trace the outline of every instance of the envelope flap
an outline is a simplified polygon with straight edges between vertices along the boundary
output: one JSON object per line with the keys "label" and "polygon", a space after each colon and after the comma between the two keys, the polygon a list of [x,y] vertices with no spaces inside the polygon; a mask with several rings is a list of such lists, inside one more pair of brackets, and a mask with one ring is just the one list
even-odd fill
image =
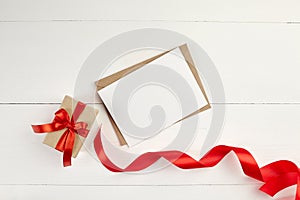
{"label": "envelope flap", "polygon": [[116,81],[117,81],[123,77],[133,72],[147,64],[164,55],[173,50],[174,48],[170,50],[169,50],[157,55],[143,61],[132,66],[117,72],[113,74],[101,79],[96,82],[97,90],[97,91],[100,90]]}

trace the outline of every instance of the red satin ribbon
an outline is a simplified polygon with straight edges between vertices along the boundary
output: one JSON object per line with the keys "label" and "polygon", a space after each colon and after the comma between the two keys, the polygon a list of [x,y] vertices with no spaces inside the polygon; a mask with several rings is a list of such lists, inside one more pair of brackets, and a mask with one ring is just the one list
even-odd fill
{"label": "red satin ribbon", "polygon": [[64,167],[72,165],[71,164],[71,160],[75,139],[75,133],[85,138],[87,135],[89,131],[87,128],[88,124],[84,122],[76,122],[78,119],[80,115],[85,108],[86,104],[82,103],[83,102],[78,102],[75,108],[72,116],[71,119],[67,111],[63,108],[59,110],[55,113],[55,117],[52,123],[39,125],[32,125],[33,131],[36,133],[47,133],[57,131],[64,129],[66,129],[65,131],[60,138],[55,148],[56,149],[62,152],[63,152],[63,163]]}
{"label": "red satin ribbon", "polygon": [[242,148],[220,145],[213,148],[198,161],[183,152],[177,151],[171,151],[149,152],[143,154],[139,156],[125,168],[121,168],[112,163],[105,153],[101,139],[101,130],[100,128],[94,141],[94,148],[99,159],[104,166],[109,170],[113,172],[131,172],[143,170],[151,165],[161,158],[165,159],[175,166],[183,169],[206,168],[216,166],[229,152],[234,152],[238,159],[242,167],[244,173],[248,176],[264,183],[260,190],[272,196],[273,196],[280,191],[290,186],[297,184],[297,188],[295,200],[300,200],[300,169],[292,162],[285,160],[277,161],[260,168],[251,153]]}

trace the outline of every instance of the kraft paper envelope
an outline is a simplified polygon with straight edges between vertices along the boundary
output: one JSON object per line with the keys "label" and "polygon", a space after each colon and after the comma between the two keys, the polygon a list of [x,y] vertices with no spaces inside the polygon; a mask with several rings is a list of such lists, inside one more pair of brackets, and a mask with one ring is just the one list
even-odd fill
{"label": "kraft paper envelope", "polygon": [[[124,134],[125,130],[120,124],[120,120],[124,119],[117,119],[118,116],[114,116],[111,104],[111,102],[107,99],[110,98],[113,92],[112,91],[116,86],[120,80],[133,79],[138,77],[144,73],[148,73],[145,70],[149,69],[155,65],[156,67],[162,64],[163,66],[167,65],[171,65],[172,70],[181,70],[179,73],[188,80],[185,80],[191,85],[195,85],[194,92],[196,96],[198,94],[200,100],[197,105],[198,107],[193,108],[193,110],[189,110],[188,113],[184,113],[183,117],[177,119],[173,118],[171,122],[169,121],[164,128],[166,128],[187,118],[211,108],[209,101],[202,83],[199,75],[193,61],[190,53],[186,44],[180,46],[164,52],[141,62],[110,75],[101,79],[96,82],[98,93],[104,104],[106,108],[111,122],[114,128],[119,140],[120,144],[123,145],[127,144],[131,145],[132,141],[128,142],[130,138],[127,134]],[[180,53],[182,58],[178,58]],[[178,54],[175,56],[174,54]]]}

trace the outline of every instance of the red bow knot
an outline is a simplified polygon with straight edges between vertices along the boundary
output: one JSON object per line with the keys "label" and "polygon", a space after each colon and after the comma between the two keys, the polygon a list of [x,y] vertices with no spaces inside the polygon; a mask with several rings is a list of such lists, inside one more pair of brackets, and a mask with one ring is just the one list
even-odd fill
{"label": "red bow knot", "polygon": [[55,117],[52,123],[39,125],[32,125],[32,127],[35,133],[45,133],[57,131],[64,129],[66,129],[65,131],[60,138],[56,145],[55,149],[59,150],[59,151],[63,152],[63,163],[64,167],[72,165],[71,164],[71,160],[75,139],[75,134],[77,134],[85,138],[87,135],[89,131],[87,128],[88,124],[84,122],[76,122],[80,114],[84,108],[85,107],[81,107],[85,104],[79,104],[79,109],[77,105],[71,119],[67,111],[63,108],[59,110],[55,113]]}

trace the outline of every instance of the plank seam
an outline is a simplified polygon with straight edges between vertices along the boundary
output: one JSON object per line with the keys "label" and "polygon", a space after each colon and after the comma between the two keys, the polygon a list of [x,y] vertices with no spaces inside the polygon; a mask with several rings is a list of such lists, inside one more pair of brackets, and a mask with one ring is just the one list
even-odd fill
{"label": "plank seam", "polygon": [[226,183],[206,184],[200,183],[202,184],[171,184],[173,185],[167,184],[140,184],[142,185],[135,184],[137,185],[131,184],[116,184],[118,185],[110,184],[112,185],[106,184],[0,184],[0,186],[52,186],[71,187],[80,187],[84,186],[93,187],[110,187],[114,186],[123,187],[161,187],[167,186],[174,187],[183,187],[205,186],[252,186],[259,185],[259,183],[234,183]]}
{"label": "plank seam", "polygon": [[[300,105],[300,102],[227,102],[225,103],[210,103],[213,105]],[[59,105],[62,103],[60,102],[8,102],[0,102],[0,106],[5,105]],[[102,103],[85,102],[86,104],[93,105],[101,105]]]}
{"label": "plank seam", "polygon": [[300,21],[231,21],[211,20],[143,20],[123,19],[85,19],[81,20],[77,19],[56,19],[52,20],[0,20],[0,23],[23,23],[50,22],[168,22],[189,23],[211,23],[232,24],[290,24],[288,25],[300,24]]}

